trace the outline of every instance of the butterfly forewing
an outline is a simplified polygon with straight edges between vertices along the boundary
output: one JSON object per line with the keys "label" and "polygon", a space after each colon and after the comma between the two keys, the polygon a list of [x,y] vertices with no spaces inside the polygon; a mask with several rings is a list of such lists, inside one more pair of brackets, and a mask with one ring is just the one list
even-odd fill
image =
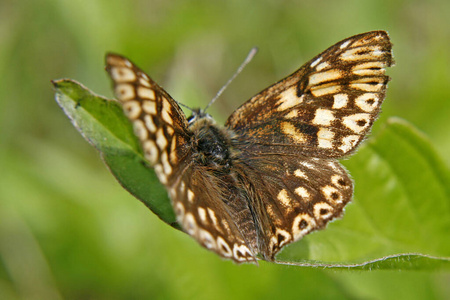
{"label": "butterfly forewing", "polygon": [[219,128],[209,116],[200,110],[192,112],[194,117],[187,119],[176,102],[146,74],[124,57],[113,54],[106,55],[107,70],[113,79],[115,94],[133,125],[146,158],[168,190],[177,219],[184,231],[193,237],[204,247],[238,263],[247,262],[256,263],[257,257],[272,261],[284,246],[301,238],[312,231],[324,228],[328,222],[342,215],[345,205],[352,199],[353,185],[349,176],[336,159],[352,153],[368,133],[380,111],[389,78],[384,71],[393,63],[389,37],[385,31],[373,31],[348,38],[336,44],[314,58],[294,73],[255,96],[238,108],[228,119],[225,128]]}
{"label": "butterfly forewing", "polygon": [[140,141],[145,157],[155,169],[157,175],[162,183],[168,185],[172,179],[177,177],[177,172],[186,162],[185,158],[189,150],[186,146],[186,142],[189,138],[186,118],[176,102],[147,75],[126,58],[115,54],[107,54],[106,59],[106,69],[112,78],[116,97],[121,103],[125,113],[132,123],[136,134]]}
{"label": "butterfly forewing", "polygon": [[238,108],[228,119],[227,126],[238,132],[255,143],[254,151],[261,153],[269,151],[285,153],[297,153],[301,146],[301,152],[308,156],[330,158],[345,156],[353,151],[368,133],[380,110],[380,106],[384,98],[389,77],[385,75],[385,69],[393,63],[389,37],[385,31],[375,31],[348,38],[331,47],[311,60],[291,75],[258,94]]}

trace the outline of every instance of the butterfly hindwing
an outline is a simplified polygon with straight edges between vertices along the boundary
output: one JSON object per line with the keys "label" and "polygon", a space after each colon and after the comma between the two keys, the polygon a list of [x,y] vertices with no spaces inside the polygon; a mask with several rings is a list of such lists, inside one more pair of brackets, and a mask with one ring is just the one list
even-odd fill
{"label": "butterfly hindwing", "polygon": [[385,68],[392,65],[391,43],[385,31],[374,31],[348,38],[334,45],[305,64],[296,72],[258,94],[238,108],[229,118],[226,125],[243,136],[243,139],[249,139],[255,144],[254,151],[258,153],[270,152],[297,153],[300,146],[304,155],[327,158],[342,157],[354,151],[370,130],[380,110],[380,106],[384,99],[387,83],[390,79],[385,73]]}
{"label": "butterfly hindwing", "polygon": [[326,160],[310,158],[299,155],[263,155],[256,158],[249,158],[245,160],[245,169],[253,171],[247,171],[247,185],[252,185],[255,192],[253,207],[259,208],[260,220],[259,224],[265,237],[261,237],[259,241],[265,241],[263,245],[258,249],[265,259],[273,260],[276,253],[286,245],[296,241],[312,231],[324,228],[329,221],[341,216],[345,205],[351,200],[353,191],[353,184],[347,173],[339,163],[333,159]]}
{"label": "butterfly hindwing", "polygon": [[231,178],[227,176],[215,176],[211,170],[202,166],[192,165],[187,168],[169,191],[178,222],[186,232],[198,241],[203,247],[215,252],[223,258],[232,259],[237,263],[250,262],[256,263],[257,246],[254,242],[256,237],[252,232],[254,225],[250,210],[246,202],[241,201],[242,195]]}

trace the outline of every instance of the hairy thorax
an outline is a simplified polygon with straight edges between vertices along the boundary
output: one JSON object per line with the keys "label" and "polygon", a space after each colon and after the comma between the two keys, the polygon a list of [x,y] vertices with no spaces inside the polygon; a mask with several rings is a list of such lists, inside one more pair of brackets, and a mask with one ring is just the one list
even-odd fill
{"label": "hairy thorax", "polygon": [[200,114],[193,117],[190,122],[189,129],[193,134],[191,142],[193,153],[194,151],[194,158],[199,164],[216,169],[219,171],[228,171],[232,164],[232,159],[231,138],[230,134],[227,130],[219,128],[214,121],[209,115]]}

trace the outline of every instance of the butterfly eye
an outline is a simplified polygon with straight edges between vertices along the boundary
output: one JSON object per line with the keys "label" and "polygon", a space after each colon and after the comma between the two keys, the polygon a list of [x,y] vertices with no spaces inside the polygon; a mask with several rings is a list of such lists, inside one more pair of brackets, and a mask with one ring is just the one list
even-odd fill
{"label": "butterfly eye", "polygon": [[192,124],[197,118],[197,116],[195,115],[191,115],[191,116],[187,118],[188,124]]}

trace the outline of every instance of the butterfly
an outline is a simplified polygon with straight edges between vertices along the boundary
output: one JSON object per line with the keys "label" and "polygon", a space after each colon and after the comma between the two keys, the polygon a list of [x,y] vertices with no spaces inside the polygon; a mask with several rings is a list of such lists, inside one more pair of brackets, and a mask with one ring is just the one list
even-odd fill
{"label": "butterfly", "polygon": [[213,118],[202,110],[195,110],[188,119],[176,101],[152,79],[128,59],[116,54],[106,54],[106,69],[112,78],[115,94],[132,124],[146,159],[169,194],[177,219],[183,230],[204,247],[237,263],[257,263],[258,259],[274,261],[277,253],[285,246],[300,239],[310,232],[324,228],[332,220],[342,215],[344,208],[352,199],[353,183],[346,171],[337,160],[352,154],[369,132],[380,111],[389,79],[384,70],[393,64],[391,40],[385,31],[372,31],[347,38],[337,43],[312,59],[292,74],[257,94],[233,112],[223,127],[216,124]]}

